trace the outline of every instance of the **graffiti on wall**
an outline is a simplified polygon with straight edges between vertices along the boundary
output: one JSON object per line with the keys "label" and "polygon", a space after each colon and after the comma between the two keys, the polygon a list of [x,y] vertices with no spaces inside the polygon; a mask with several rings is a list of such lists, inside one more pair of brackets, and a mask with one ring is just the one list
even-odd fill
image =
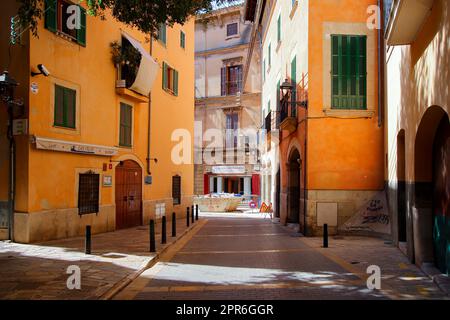
{"label": "graffiti on wall", "polygon": [[354,215],[339,228],[342,231],[361,231],[381,233],[386,234],[390,234],[391,230],[390,225],[390,219],[385,192],[385,191],[375,194],[374,198],[365,203]]}

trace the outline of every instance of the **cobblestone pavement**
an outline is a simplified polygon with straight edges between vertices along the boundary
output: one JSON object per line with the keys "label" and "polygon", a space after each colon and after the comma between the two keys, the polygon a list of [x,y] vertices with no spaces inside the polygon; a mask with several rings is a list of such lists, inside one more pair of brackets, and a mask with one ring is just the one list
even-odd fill
{"label": "cobblestone pavement", "polygon": [[[385,244],[382,240],[365,238],[345,238],[337,240],[330,239],[330,248],[326,249],[321,248],[321,239],[298,237],[292,230],[274,223],[267,219],[256,219],[231,217],[208,215],[206,224],[198,229],[169,250],[167,255],[162,255],[159,262],[143,273],[114,298],[117,299],[199,299],[203,300],[214,299],[226,300],[251,299],[271,300],[276,299],[437,299],[446,297],[438,287],[415,266],[410,264],[398,249]],[[366,267],[371,264],[380,265],[382,273],[382,289],[373,291],[366,288]]]}
{"label": "cobblestone pavement", "polygon": [[[123,281],[142,270],[157,256],[149,252],[149,232],[148,227],[138,227],[129,229],[96,235],[92,235],[92,255],[84,255],[84,237],[74,238],[29,245],[0,241],[0,299],[43,299],[47,300],[60,299],[99,299]],[[70,265],[78,265],[81,270],[81,290],[68,290],[66,284],[67,280],[70,275],[65,272]],[[156,226],[156,244],[158,253],[174,243],[177,238],[171,238],[171,223],[168,224],[167,245],[161,245],[160,234],[161,225],[159,222]],[[184,220],[177,220],[177,236],[182,235],[188,231]]]}

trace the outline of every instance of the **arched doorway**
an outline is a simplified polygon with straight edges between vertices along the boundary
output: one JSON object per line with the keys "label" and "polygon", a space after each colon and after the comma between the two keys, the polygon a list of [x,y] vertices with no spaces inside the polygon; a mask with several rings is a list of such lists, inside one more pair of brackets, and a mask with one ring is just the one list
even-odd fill
{"label": "arched doorway", "polygon": [[424,262],[433,262],[443,272],[449,274],[450,270],[450,171],[450,125],[447,113],[440,107],[434,106],[429,108],[424,115],[418,128],[415,144],[415,155],[414,209],[414,245],[416,262],[420,264]]}
{"label": "arched doorway", "polygon": [[115,185],[116,219],[116,229],[121,229],[134,227],[142,224],[142,169],[136,161],[128,160],[119,162],[121,163],[115,169]]}
{"label": "arched doorway", "polygon": [[435,136],[433,148],[433,242],[435,262],[436,266],[444,273],[450,274],[450,126],[448,117],[443,117],[440,123]]}
{"label": "arched doorway", "polygon": [[406,203],[406,182],[405,175],[406,177],[405,168],[405,131],[401,130],[397,137],[397,214],[397,223],[398,241],[400,245],[407,242],[407,223],[406,212],[407,208]]}
{"label": "arched doorway", "polygon": [[295,148],[291,153],[289,157],[288,164],[288,207],[287,222],[299,224],[300,222],[300,166],[301,160],[299,151]]}

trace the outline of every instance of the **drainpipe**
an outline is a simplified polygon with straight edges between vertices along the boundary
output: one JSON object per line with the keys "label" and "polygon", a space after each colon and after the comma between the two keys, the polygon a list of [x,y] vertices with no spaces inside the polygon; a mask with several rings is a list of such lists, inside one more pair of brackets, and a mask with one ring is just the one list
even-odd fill
{"label": "drainpipe", "polygon": [[16,172],[15,168],[16,148],[15,141],[13,133],[13,104],[8,102],[8,114],[9,118],[8,135],[7,133],[10,144],[9,163],[9,180],[8,201],[9,217],[8,222],[8,226],[9,234],[8,236],[9,240],[14,241],[14,220],[15,198],[15,190]]}
{"label": "drainpipe", "polygon": [[382,0],[378,0],[378,5],[380,12],[379,18],[378,39],[378,127],[381,127],[383,122],[382,116],[382,105],[384,98],[383,86],[384,74],[382,71],[383,61],[383,48],[382,43],[383,39],[382,32],[384,28],[384,9]]}
{"label": "drainpipe", "polygon": [[[152,95],[150,91],[149,96],[148,115],[148,137],[147,152],[147,156],[146,160],[147,164],[147,173],[150,177],[151,175],[151,164],[150,166],[151,160],[150,156],[151,154],[151,113],[152,99]],[[150,36],[150,55],[152,55],[153,43],[153,38],[151,34]]]}

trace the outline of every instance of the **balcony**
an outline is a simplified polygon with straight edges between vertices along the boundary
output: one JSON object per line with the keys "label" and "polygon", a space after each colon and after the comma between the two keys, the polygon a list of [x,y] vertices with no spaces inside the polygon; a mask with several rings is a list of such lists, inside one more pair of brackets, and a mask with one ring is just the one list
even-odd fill
{"label": "balcony", "polygon": [[285,130],[289,132],[289,134],[293,133],[297,128],[297,114],[296,105],[289,100],[286,95],[286,97],[281,100],[280,103],[280,107],[279,126],[280,130]]}
{"label": "balcony", "polygon": [[114,42],[111,45],[113,56],[113,61],[115,62],[118,74],[118,80],[116,80],[116,93],[139,103],[148,102],[148,97],[156,78],[159,69],[159,65],[147,51],[143,47],[141,43],[124,32],[122,32],[122,39],[121,44]]}
{"label": "balcony", "polygon": [[390,15],[386,31],[387,44],[391,46],[402,45],[408,45],[413,42],[424,23],[430,13],[434,0],[394,0],[391,8]]}

